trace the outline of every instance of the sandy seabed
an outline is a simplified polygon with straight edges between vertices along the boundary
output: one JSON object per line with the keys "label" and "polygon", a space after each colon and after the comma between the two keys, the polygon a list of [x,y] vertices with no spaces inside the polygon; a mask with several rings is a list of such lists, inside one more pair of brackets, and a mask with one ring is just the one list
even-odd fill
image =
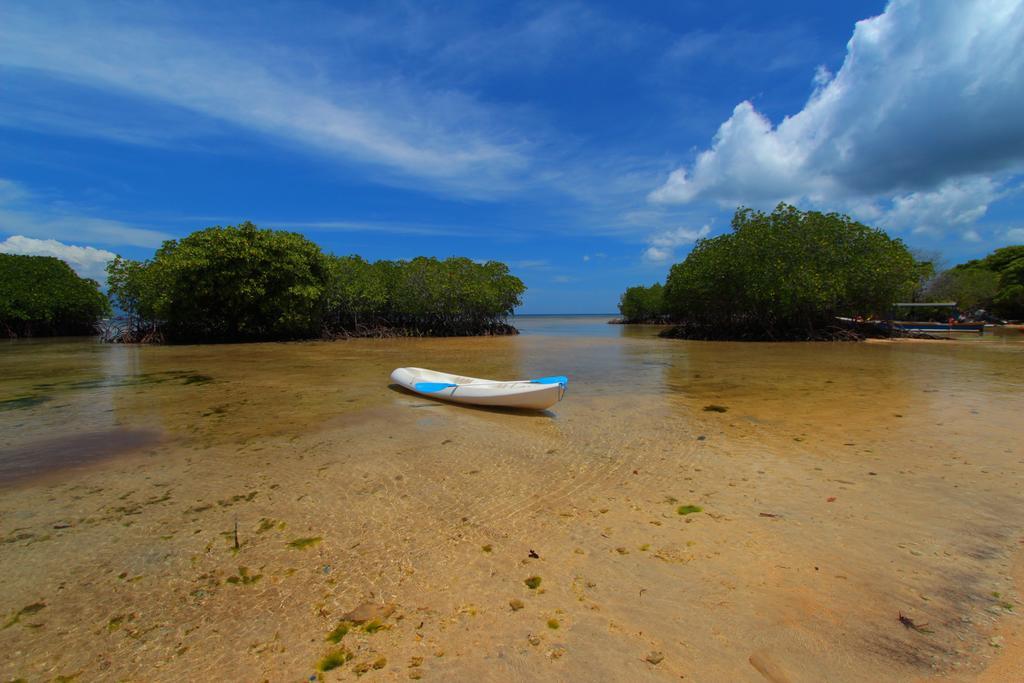
{"label": "sandy seabed", "polygon": [[[543,337],[135,348],[64,342],[11,345],[0,352],[0,674],[3,680],[310,680],[596,680],[797,681],[1012,680],[1024,678],[1021,625],[1024,535],[1024,344],[1011,341],[922,345],[694,343],[630,335],[616,339]],[[565,400],[545,414],[516,414],[445,405],[387,387],[388,372],[402,364],[501,378],[567,373],[573,380]]]}

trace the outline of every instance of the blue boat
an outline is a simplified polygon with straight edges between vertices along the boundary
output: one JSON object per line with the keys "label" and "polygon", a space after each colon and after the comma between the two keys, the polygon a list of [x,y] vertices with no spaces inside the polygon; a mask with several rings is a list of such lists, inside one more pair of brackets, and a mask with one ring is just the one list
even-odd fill
{"label": "blue boat", "polygon": [[983,334],[985,323],[981,322],[972,322],[966,323],[954,322],[950,323],[932,322],[902,321],[892,321],[892,326],[896,329],[911,332],[963,332]]}

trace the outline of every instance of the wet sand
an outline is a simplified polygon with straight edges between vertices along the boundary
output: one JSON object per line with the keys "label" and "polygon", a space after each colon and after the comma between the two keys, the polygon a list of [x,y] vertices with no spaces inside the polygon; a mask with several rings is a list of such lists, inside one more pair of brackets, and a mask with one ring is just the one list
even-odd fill
{"label": "wet sand", "polygon": [[[60,342],[9,345],[0,352],[0,632],[0,677],[36,681],[78,675],[80,680],[349,680],[496,680],[1004,680],[1020,672],[1024,454],[1019,416],[1024,415],[1024,345],[1014,338],[930,344],[721,344],[659,340],[634,327],[612,335],[139,348]],[[572,381],[567,398],[547,414],[523,415],[450,406],[387,388],[387,374],[397,365],[418,365],[495,378],[567,373]]]}

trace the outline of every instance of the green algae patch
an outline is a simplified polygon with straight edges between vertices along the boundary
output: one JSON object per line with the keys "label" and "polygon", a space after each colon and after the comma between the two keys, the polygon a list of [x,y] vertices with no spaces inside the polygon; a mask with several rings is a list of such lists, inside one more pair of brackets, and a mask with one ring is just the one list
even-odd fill
{"label": "green algae patch", "polygon": [[185,385],[198,384],[206,384],[212,382],[214,378],[212,376],[201,374],[193,374],[185,377],[183,382]]}
{"label": "green algae patch", "polygon": [[677,513],[680,515],[685,515],[702,512],[703,508],[699,506],[695,505],[682,505],[677,508]]}
{"label": "green algae patch", "polygon": [[728,407],[720,405],[715,404],[711,404],[704,407],[703,411],[707,412],[711,412],[724,413],[728,411]]}
{"label": "green algae patch", "polygon": [[537,576],[531,576],[524,580],[525,585],[532,590],[537,589],[541,584],[541,577]]}
{"label": "green algae patch", "polygon": [[250,585],[255,583],[262,578],[262,574],[250,574],[248,568],[244,566],[240,566],[238,569],[238,574],[228,577],[225,581],[230,584],[235,585]]}
{"label": "green algae patch", "polygon": [[15,624],[20,622],[21,617],[26,616],[30,616],[37,613],[46,607],[46,604],[42,602],[36,602],[22,608],[9,618],[9,619],[0,629],[1,630],[7,629]]}
{"label": "green algae patch", "polygon": [[286,526],[286,523],[282,521],[278,521],[271,518],[261,518],[256,531],[258,533],[264,533],[273,529],[284,530]]}
{"label": "green algae patch", "polygon": [[353,654],[348,650],[344,648],[340,648],[329,653],[319,661],[317,668],[320,672],[327,672],[342,666],[353,658]]}
{"label": "green algae patch", "polygon": [[239,502],[251,502],[258,495],[258,491],[252,491],[247,494],[237,494],[228,499],[219,500],[218,505],[222,507],[228,507]]}
{"label": "green algae patch", "polygon": [[347,635],[350,629],[350,622],[342,622],[331,631],[324,640],[332,643],[337,644]]}
{"label": "green algae patch", "polygon": [[322,537],[305,537],[292,540],[287,544],[290,548],[302,550],[318,545],[322,541]]}
{"label": "green algae patch", "polygon": [[558,620],[552,618],[547,621],[547,626],[551,629],[556,630],[560,628],[560,624]]}
{"label": "green algae patch", "polygon": [[388,627],[377,620],[372,620],[367,622],[362,626],[362,630],[367,633],[373,634]]}
{"label": "green algae patch", "polygon": [[125,619],[125,615],[121,614],[114,617],[110,618],[108,622],[107,627],[108,632],[113,632],[121,628]]}
{"label": "green algae patch", "polygon": [[490,544],[486,544],[481,547],[482,551],[486,553],[491,553],[493,549],[492,545]]}

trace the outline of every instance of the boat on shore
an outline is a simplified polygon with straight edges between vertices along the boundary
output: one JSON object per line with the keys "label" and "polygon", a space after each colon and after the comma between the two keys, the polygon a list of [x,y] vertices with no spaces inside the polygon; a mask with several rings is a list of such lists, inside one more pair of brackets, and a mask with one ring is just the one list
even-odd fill
{"label": "boat on shore", "polygon": [[986,324],[983,322],[950,322],[944,323],[940,322],[918,321],[891,321],[892,328],[908,332],[962,332],[983,334]]}
{"label": "boat on shore", "polygon": [[393,371],[390,377],[392,382],[423,396],[452,402],[485,406],[540,410],[548,408],[561,400],[568,386],[568,378],[564,376],[555,376],[513,381],[501,381],[469,377],[414,367],[402,367]]}

